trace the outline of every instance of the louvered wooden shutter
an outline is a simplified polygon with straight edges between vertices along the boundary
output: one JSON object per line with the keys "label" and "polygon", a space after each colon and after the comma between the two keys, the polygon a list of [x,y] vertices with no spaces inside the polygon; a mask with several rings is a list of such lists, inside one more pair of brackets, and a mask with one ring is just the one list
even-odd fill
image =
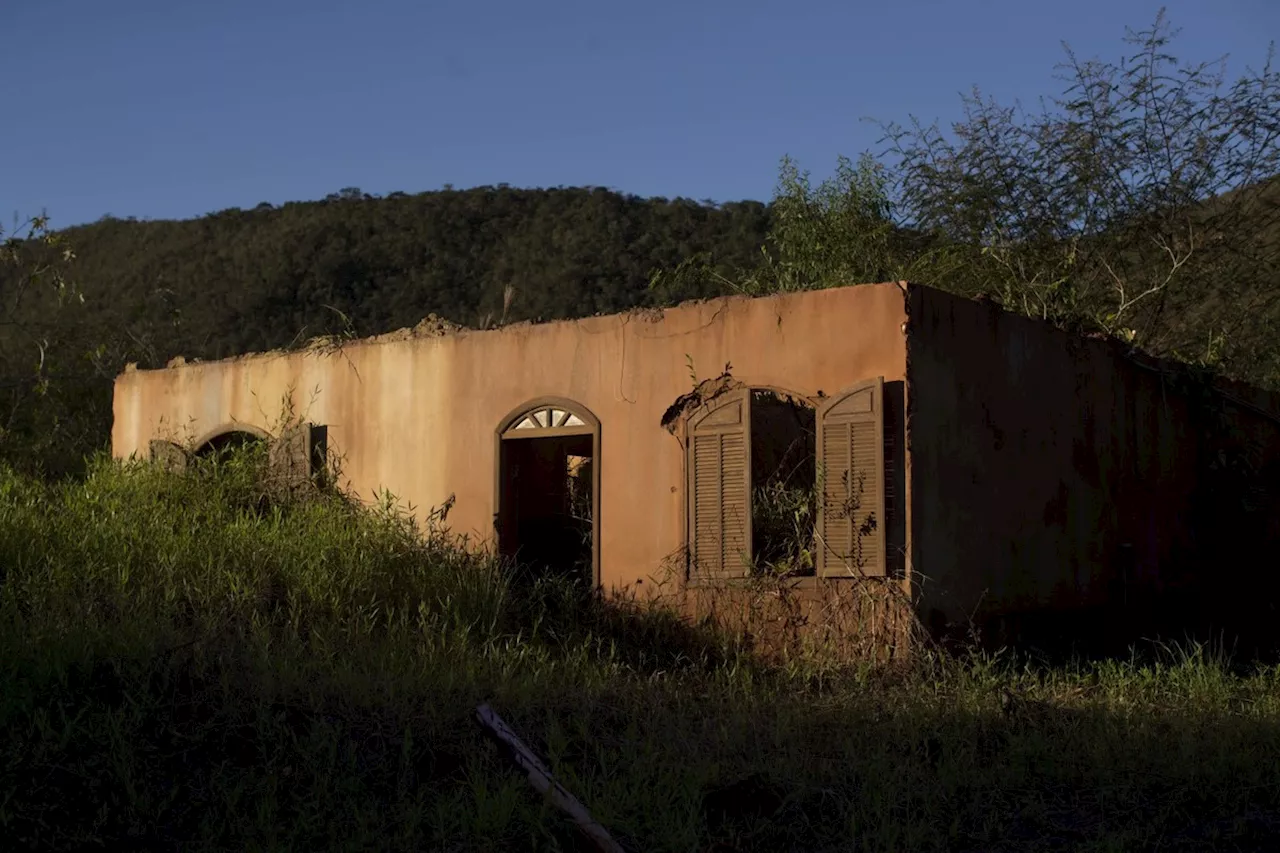
{"label": "louvered wooden shutter", "polygon": [[155,439],[150,441],[149,447],[150,459],[162,468],[173,473],[180,473],[186,469],[188,462],[188,454],[181,446],[171,441],[160,439]]}
{"label": "louvered wooden shutter", "polygon": [[721,396],[691,419],[687,439],[687,466],[688,532],[691,576],[706,578],[736,577],[746,575],[751,555],[750,397],[747,388]]}
{"label": "louvered wooden shutter", "polygon": [[824,576],[882,576],[886,574],[886,550],[887,528],[884,500],[883,378],[877,378],[840,394],[820,408],[817,419],[818,475],[822,498],[818,514],[819,573]]}
{"label": "louvered wooden shutter", "polygon": [[303,485],[310,481],[313,471],[313,437],[317,427],[307,423],[293,425],[286,429],[269,445],[269,463],[272,473],[282,484],[292,488]]}

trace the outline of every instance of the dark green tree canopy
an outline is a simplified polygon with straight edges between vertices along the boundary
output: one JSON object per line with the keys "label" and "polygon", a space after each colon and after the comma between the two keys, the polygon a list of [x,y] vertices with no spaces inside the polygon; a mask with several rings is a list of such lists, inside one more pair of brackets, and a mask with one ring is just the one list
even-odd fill
{"label": "dark green tree canopy", "polygon": [[620,311],[654,300],[648,286],[652,272],[695,254],[711,256],[728,270],[751,263],[768,230],[767,205],[749,202],[712,206],[685,200],[644,199],[601,189],[522,190],[504,186],[373,198],[352,187],[321,201],[228,210],[190,221],[102,221],[64,232],[78,252],[76,273],[91,308],[107,327],[122,329],[134,346],[134,359],[154,366],[177,354],[208,359],[287,346],[310,337],[346,330],[365,336],[413,325],[431,312],[468,327],[530,318],[546,320]]}

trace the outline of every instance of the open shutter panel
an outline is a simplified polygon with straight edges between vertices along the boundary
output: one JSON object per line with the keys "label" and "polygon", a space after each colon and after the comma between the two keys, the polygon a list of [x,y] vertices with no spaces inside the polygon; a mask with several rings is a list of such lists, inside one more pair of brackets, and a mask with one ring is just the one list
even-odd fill
{"label": "open shutter panel", "polygon": [[688,438],[688,524],[691,576],[705,578],[737,577],[746,574],[751,553],[750,404],[749,392],[742,390],[719,398],[691,420]]}
{"label": "open shutter panel", "polygon": [[308,423],[294,424],[286,429],[271,443],[269,453],[269,464],[274,476],[285,486],[295,488],[304,485],[310,481],[313,471],[313,438],[316,428]]}
{"label": "open shutter panel", "polygon": [[824,576],[882,576],[886,574],[886,536],[883,411],[883,380],[878,378],[841,394],[823,406],[818,413],[819,478],[822,495],[818,519],[819,547],[819,573]]}
{"label": "open shutter panel", "polygon": [[171,441],[160,439],[150,440],[149,449],[151,460],[165,470],[175,473],[179,473],[187,469],[188,459],[188,454],[181,446]]}

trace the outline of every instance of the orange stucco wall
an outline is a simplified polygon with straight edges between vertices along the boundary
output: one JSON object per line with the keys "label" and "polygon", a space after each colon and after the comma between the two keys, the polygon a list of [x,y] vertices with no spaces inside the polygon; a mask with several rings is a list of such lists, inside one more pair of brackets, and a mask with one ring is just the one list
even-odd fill
{"label": "orange stucco wall", "polygon": [[237,420],[270,432],[288,395],[303,418],[328,427],[328,447],[340,457],[346,484],[364,499],[385,488],[423,512],[455,495],[451,529],[490,542],[495,508],[495,431],[503,418],[529,400],[549,396],[567,398],[589,409],[601,422],[600,577],[604,587],[633,587],[660,572],[664,559],[683,548],[684,458],[678,441],[659,424],[668,406],[692,387],[689,359],[699,379],[715,377],[729,363],[735,380],[786,389],[801,395],[831,394],[873,376],[902,382],[906,371],[905,294],[898,284],[876,284],[759,299],[731,298],[684,305],[670,310],[431,336],[395,335],[354,343],[335,355],[311,351],[259,355],[120,375],[115,384],[113,450],[116,457],[146,456],[151,438],[190,440]]}

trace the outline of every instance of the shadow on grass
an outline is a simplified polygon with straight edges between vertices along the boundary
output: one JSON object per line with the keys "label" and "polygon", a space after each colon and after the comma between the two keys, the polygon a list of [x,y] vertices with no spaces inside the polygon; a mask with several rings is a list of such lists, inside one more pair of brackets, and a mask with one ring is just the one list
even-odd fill
{"label": "shadow on grass", "polygon": [[1269,668],[1240,675],[1200,649],[1145,663],[1114,662],[1047,668],[1001,657],[941,657],[890,671],[862,670],[824,676],[754,663],[733,641],[666,615],[604,605],[555,580],[512,588],[490,562],[455,551],[438,535],[328,499],[264,506],[247,479],[161,476],[153,471],[109,469],[74,487],[48,488],[10,476],[0,486],[0,782],[0,835],[18,849],[573,850],[576,837],[497,754],[471,721],[474,707],[487,700],[609,830],[631,850],[1023,850],[1272,849],[1280,821],[1280,674]]}
{"label": "shadow on grass", "polygon": [[567,578],[521,574],[508,568],[512,606],[508,612],[511,629],[554,648],[561,653],[578,652],[641,675],[680,673],[696,673],[705,675],[731,668],[747,668],[762,674],[768,669],[751,655],[748,644],[739,636],[708,623],[694,623],[672,609],[619,598],[606,598],[586,585]]}
{"label": "shadow on grass", "polygon": [[948,672],[851,683],[823,692],[715,688],[704,680],[663,681],[538,675],[506,686],[499,671],[458,679],[369,668],[348,660],[273,662],[269,648],[194,645],[170,653],[89,655],[35,673],[11,656],[6,659],[0,782],[3,834],[23,849],[147,848],[286,849],[572,849],[574,835],[499,758],[468,721],[477,699],[493,697],[513,727],[630,850],[919,850],[1273,849],[1280,827],[1280,736],[1273,678],[1195,689],[1188,670],[1082,675],[1028,689],[1026,672]]}

